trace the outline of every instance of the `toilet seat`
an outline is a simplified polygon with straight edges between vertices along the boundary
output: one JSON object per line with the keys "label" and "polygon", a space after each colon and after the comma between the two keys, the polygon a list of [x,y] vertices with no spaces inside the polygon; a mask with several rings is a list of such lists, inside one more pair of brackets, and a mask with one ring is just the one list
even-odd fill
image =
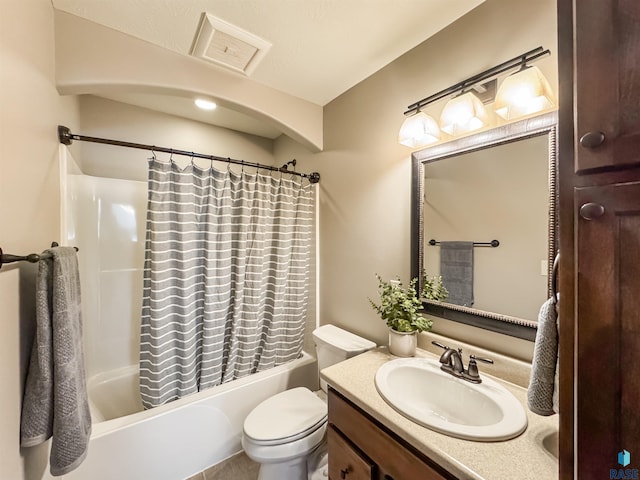
{"label": "toilet seat", "polygon": [[319,447],[325,438],[328,423],[325,421],[314,431],[296,440],[283,443],[267,445],[267,444],[255,442],[244,434],[241,441],[243,449],[248,457],[257,462],[263,464],[271,464],[285,462],[297,459],[302,462],[306,455]]}
{"label": "toilet seat", "polygon": [[316,395],[308,389],[303,387],[299,387],[282,392],[267,399],[257,406],[246,418],[244,424],[244,435],[252,444],[264,446],[290,443],[313,434],[317,430],[326,425],[327,419],[327,405]]}

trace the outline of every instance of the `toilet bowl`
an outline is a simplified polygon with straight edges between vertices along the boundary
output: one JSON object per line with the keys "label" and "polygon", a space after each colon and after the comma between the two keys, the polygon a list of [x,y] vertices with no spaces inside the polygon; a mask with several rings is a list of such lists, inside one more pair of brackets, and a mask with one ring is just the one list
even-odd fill
{"label": "toilet bowl", "polygon": [[242,445],[248,457],[261,464],[259,480],[292,479],[306,479],[306,457],[320,445],[325,436],[327,423],[327,406],[320,398],[307,388],[299,387],[275,395],[258,405],[247,417],[244,423]]}
{"label": "toilet bowl", "polygon": [[[327,425],[327,404],[319,395],[304,387],[298,387],[277,394],[260,403],[245,419],[243,431],[242,446],[247,456],[261,465],[258,480],[307,480],[310,473],[307,468],[307,458],[319,449],[323,448]],[[317,353],[319,370],[375,347],[374,343],[332,325],[325,325],[314,330],[313,335]],[[326,383],[322,382],[322,389],[326,394]]]}

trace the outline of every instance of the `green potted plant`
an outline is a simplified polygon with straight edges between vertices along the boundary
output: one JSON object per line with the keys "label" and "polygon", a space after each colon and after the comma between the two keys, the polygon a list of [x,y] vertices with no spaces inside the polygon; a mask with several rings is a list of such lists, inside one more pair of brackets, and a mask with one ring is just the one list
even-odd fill
{"label": "green potted plant", "polygon": [[436,276],[429,277],[426,272],[426,270],[423,270],[422,279],[423,277],[423,288],[421,293],[421,297],[430,300],[434,300],[442,302],[446,300],[449,294],[448,290],[444,287],[443,282],[441,276],[435,277]]}
{"label": "green potted plant", "polygon": [[373,308],[386,323],[389,328],[389,351],[395,355],[405,357],[414,355],[417,344],[417,333],[430,330],[432,325],[432,321],[419,314],[422,304],[416,293],[417,278],[412,279],[405,289],[399,279],[388,281],[384,281],[377,273],[378,289],[380,297],[380,303],[376,303],[369,298],[369,302]]}

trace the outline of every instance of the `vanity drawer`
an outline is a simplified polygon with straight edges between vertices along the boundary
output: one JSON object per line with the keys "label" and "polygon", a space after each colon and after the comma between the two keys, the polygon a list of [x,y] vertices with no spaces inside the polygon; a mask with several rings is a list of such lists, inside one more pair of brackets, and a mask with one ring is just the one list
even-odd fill
{"label": "vanity drawer", "polygon": [[327,431],[329,467],[329,480],[373,480],[372,474],[374,467],[373,463],[360,455],[348,441],[344,439],[340,433],[330,426]]}
{"label": "vanity drawer", "polygon": [[[328,397],[329,413],[329,424],[343,435],[369,458],[376,466],[374,479],[397,480],[455,480],[456,478],[422,455],[412,451],[410,446],[393,434],[335,391],[330,388]],[[340,476],[336,478],[332,476],[332,480],[339,480]],[[329,448],[331,448],[331,438],[329,438]],[[329,456],[331,463],[331,452]]]}

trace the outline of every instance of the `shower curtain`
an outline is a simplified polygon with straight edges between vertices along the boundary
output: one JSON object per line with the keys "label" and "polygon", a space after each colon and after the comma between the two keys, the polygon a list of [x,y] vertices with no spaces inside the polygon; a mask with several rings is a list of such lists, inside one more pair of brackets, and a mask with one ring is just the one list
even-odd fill
{"label": "shower curtain", "polygon": [[309,284],[309,268],[313,210],[313,186],[305,179],[287,174],[237,174],[229,170],[202,169],[193,164],[183,168],[174,163],[150,159],[140,354],[140,392],[143,406],[150,408],[201,390],[284,363],[298,357],[302,348]]}

